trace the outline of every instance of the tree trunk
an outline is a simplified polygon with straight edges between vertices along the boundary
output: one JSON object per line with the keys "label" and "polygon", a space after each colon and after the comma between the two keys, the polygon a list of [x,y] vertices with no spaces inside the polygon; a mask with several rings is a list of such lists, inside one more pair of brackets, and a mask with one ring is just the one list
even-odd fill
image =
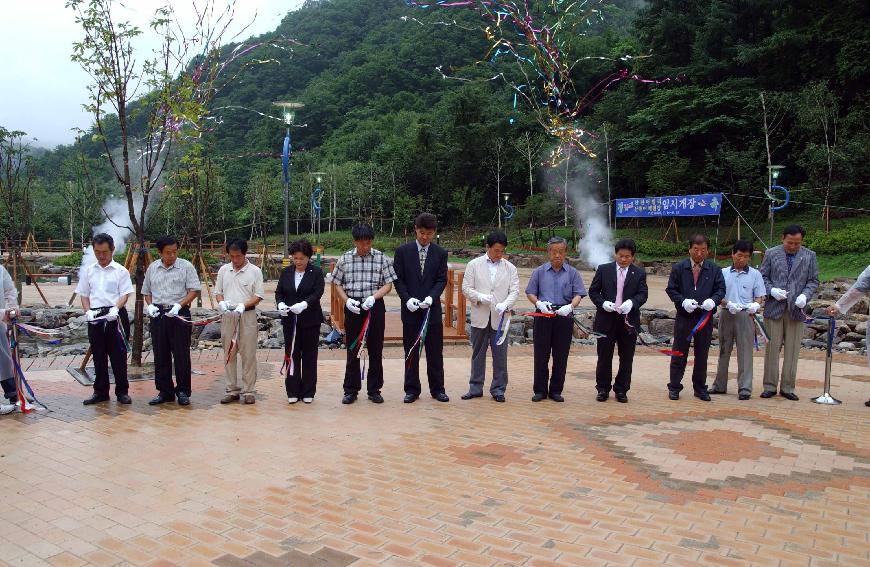
{"label": "tree trunk", "polygon": [[131,364],[133,366],[141,367],[142,363],[142,355],[144,343],[144,334],[143,299],[142,288],[144,280],[146,247],[144,231],[140,228],[137,232],[135,241],[138,248],[136,255],[136,265],[134,277],[136,297],[134,310],[134,323]]}

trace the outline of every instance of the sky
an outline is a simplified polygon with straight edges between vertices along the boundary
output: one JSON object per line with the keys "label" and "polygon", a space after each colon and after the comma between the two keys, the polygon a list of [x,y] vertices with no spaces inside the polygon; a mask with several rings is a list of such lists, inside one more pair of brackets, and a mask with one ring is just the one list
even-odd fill
{"label": "sky", "polygon": [[[74,141],[75,135],[73,128],[89,129],[92,121],[90,115],[82,109],[82,104],[88,102],[89,77],[79,66],[71,61],[72,44],[82,38],[82,33],[75,21],[74,11],[65,7],[65,0],[0,0],[0,35],[7,47],[6,54],[0,61],[0,125],[9,130],[21,130],[37,141],[32,144],[49,148]],[[253,22],[237,41],[274,30],[286,13],[299,7],[303,0],[236,0],[234,23],[226,37],[231,38],[249,23]],[[147,24],[157,7],[166,4],[166,0],[131,0],[126,3],[130,8],[119,8],[118,14],[147,33],[151,31]],[[173,5],[182,29],[189,29],[194,19],[193,0],[174,0]],[[150,53],[157,43],[144,37],[135,47]],[[214,0],[216,11],[224,8],[229,0]],[[206,0],[195,0],[197,6],[203,6]]]}

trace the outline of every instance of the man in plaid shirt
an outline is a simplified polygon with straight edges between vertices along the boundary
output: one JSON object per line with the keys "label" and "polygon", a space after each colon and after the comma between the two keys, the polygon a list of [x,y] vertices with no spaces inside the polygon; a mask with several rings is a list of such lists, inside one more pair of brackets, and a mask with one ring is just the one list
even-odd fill
{"label": "man in plaid shirt", "polygon": [[385,324],[385,308],[383,298],[392,290],[392,282],[397,279],[391,260],[381,252],[372,248],[374,232],[371,226],[362,223],[351,230],[355,248],[343,254],[339,259],[332,273],[332,280],[336,285],[335,289],[345,304],[345,339],[348,347],[342,404],[351,404],[355,402],[361,387],[361,377],[359,353],[363,347],[361,334],[365,321],[369,321],[365,344],[369,361],[367,391],[369,400],[375,403],[382,403],[383,371],[382,354]]}

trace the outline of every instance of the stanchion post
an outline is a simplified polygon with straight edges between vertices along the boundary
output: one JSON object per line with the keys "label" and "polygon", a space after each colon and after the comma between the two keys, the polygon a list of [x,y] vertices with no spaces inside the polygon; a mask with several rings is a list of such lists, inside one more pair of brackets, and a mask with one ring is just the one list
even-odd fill
{"label": "stanchion post", "polygon": [[829,405],[840,405],[842,402],[830,395],[831,385],[832,359],[832,350],[835,327],[835,318],[830,316],[829,321],[826,358],[825,365],[825,370],[824,391],[822,395],[812,399],[813,403]]}

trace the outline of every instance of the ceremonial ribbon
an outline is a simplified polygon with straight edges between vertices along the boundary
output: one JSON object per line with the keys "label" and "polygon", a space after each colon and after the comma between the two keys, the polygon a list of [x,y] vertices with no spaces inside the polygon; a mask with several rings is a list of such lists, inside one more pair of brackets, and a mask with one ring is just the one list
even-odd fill
{"label": "ceremonial ribbon", "polygon": [[241,315],[233,316],[234,322],[234,326],[233,337],[227,350],[225,364],[225,366],[229,364],[234,350],[237,346],[239,337],[240,327],[240,323]]}
{"label": "ceremonial ribbon", "polygon": [[220,320],[222,316],[221,314],[218,314],[204,319],[196,320],[189,319],[179,315],[172,318],[179,320],[184,323],[195,327],[200,326],[205,326],[211,323],[216,322]]}
{"label": "ceremonial ribbon", "polygon": [[7,331],[7,338],[10,343],[11,357],[15,373],[14,380],[16,391],[19,401],[21,412],[25,414],[33,411],[27,404],[27,400],[24,391],[25,388],[32,400],[48,411],[47,406],[36,398],[35,394],[25,377],[23,370],[20,365],[16,330],[19,324],[15,318],[12,318],[10,327]]}
{"label": "ceremonial ribbon", "polygon": [[421,358],[427,332],[431,309],[426,309],[426,313],[420,330],[414,342],[410,347],[406,356],[406,368],[410,368],[414,351],[419,345],[418,354],[418,360]]}
{"label": "ceremonial ribbon", "polygon": [[[755,349],[760,351],[760,342],[766,344],[769,342],[769,335],[763,323],[763,318],[757,313],[752,315],[754,326],[754,335]],[[761,341],[759,341],[759,337],[761,337]]]}
{"label": "ceremonial ribbon", "polygon": [[637,340],[644,347],[655,350],[660,353],[670,356],[684,356],[683,352],[671,349],[660,349],[655,345],[647,343],[636,329],[629,321],[628,314],[624,314],[624,324],[626,329],[630,334],[634,334]]}
{"label": "ceremonial ribbon", "polygon": [[827,320],[829,328],[827,339],[827,349],[829,353],[832,351],[833,345],[833,340],[836,334],[836,321],[835,317],[825,316],[812,317],[801,311],[805,318],[805,324],[810,324],[818,320]]}
{"label": "ceremonial ribbon", "polygon": [[364,321],[361,331],[358,337],[349,345],[348,350],[352,350],[357,349],[357,357],[361,362],[360,370],[361,374],[361,381],[365,381],[365,377],[367,362],[367,352],[366,343],[371,317],[371,310],[369,310]]}
{"label": "ceremonial ribbon", "polygon": [[712,309],[711,311],[707,311],[705,315],[699,319],[698,323],[694,327],[688,336],[688,340],[690,344],[692,340],[696,333],[704,329],[711,319],[712,317]]}
{"label": "ceremonial ribbon", "polygon": [[507,311],[503,311],[501,315],[498,326],[496,330],[496,333],[493,339],[492,346],[494,348],[502,343],[501,342],[503,332],[503,328],[505,317]]}
{"label": "ceremonial ribbon", "polygon": [[286,368],[286,376],[292,376],[294,373],[294,367],[293,356],[295,352],[295,346],[297,331],[298,316],[294,314],[294,321],[292,337],[290,341],[290,351],[289,358],[286,352],[287,345],[285,345],[285,349],[284,362],[279,373],[283,373]]}
{"label": "ceremonial ribbon", "polygon": [[58,331],[45,329],[31,325],[20,323],[15,323],[19,330],[23,332],[26,336],[43,340],[51,344],[60,344],[61,340],[58,336]]}

